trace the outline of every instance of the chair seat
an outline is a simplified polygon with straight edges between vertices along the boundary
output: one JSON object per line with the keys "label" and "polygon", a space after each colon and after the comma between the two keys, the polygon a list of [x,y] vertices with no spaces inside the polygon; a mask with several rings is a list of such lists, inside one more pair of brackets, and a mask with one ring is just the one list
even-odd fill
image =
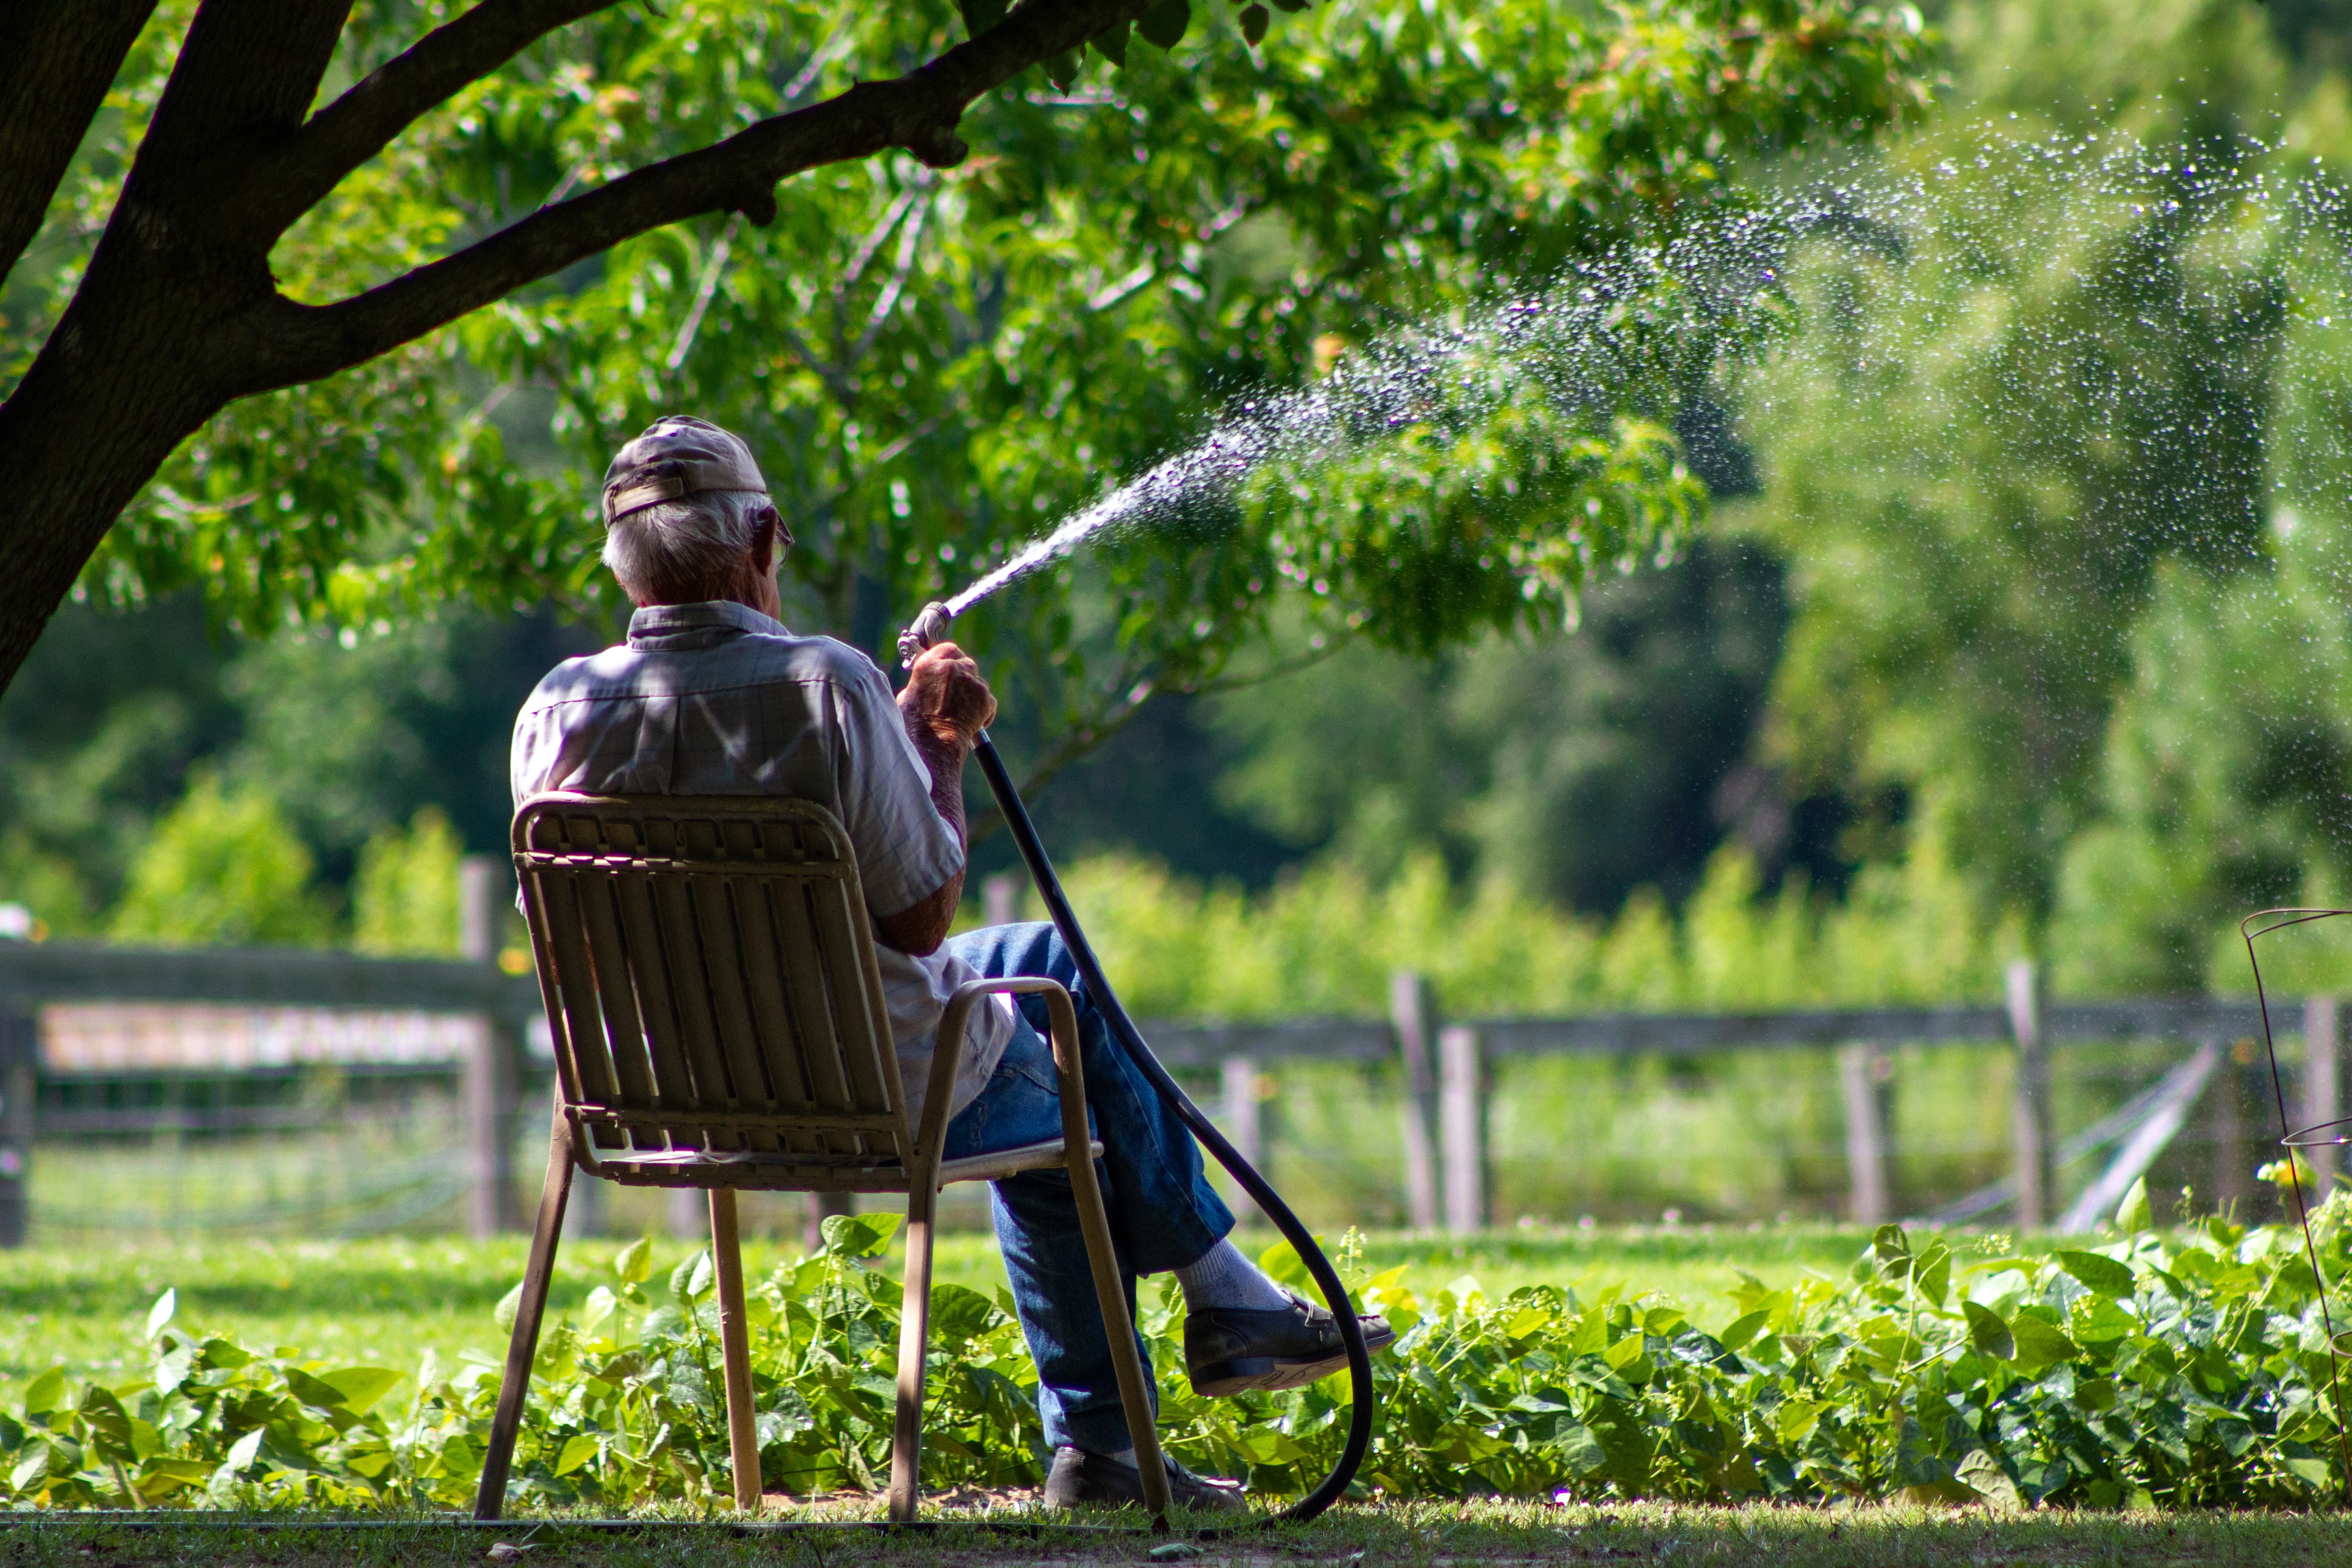
{"label": "chair seat", "polygon": [[[941,1163],[939,1171],[939,1184],[944,1186],[954,1183],[992,1180],[1032,1170],[1058,1167],[1066,1164],[1066,1142],[1058,1138],[1045,1142]],[[1099,1159],[1105,1151],[1100,1141],[1089,1140],[1089,1157]]]}

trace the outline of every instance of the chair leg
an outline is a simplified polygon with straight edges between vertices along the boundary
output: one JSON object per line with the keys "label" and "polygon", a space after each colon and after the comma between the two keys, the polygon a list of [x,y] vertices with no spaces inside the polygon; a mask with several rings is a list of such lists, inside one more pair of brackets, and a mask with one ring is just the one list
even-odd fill
{"label": "chair leg", "polygon": [[1135,1341],[1135,1326],[1129,1313],[1098,1182],[1086,1141],[1074,1146],[1068,1170],[1090,1263],[1147,1507],[1163,1522],[1171,1504],[1166,1468],[1158,1440],[1147,1379]]}
{"label": "chair leg", "polygon": [[486,1521],[502,1517],[513,1452],[522,1414],[573,1171],[568,1126],[559,1105],[553,1116],[548,1164],[526,1269],[476,1500],[474,1518]]}
{"label": "chair leg", "polygon": [[736,1192],[731,1188],[713,1187],[709,1193],[730,1448],[732,1478],[736,1508],[744,1512],[759,1512],[763,1500],[740,1259]]}
{"label": "chair leg", "polygon": [[917,1517],[920,1493],[921,1419],[925,1391],[928,1331],[937,1194],[928,1180],[918,1180],[909,1187],[905,1228],[906,1254],[888,1516],[894,1522],[912,1522]]}

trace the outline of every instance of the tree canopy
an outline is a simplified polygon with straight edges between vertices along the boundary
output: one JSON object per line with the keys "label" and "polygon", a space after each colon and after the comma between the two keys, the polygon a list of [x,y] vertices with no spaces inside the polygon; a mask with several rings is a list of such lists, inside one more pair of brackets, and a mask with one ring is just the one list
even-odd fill
{"label": "tree canopy", "polygon": [[[1,55],[0,121],[26,152],[11,203],[0,473],[16,501],[1,542],[0,670],[10,670],[70,586],[121,603],[195,585],[229,626],[380,625],[448,600],[606,606],[589,495],[610,449],[656,414],[689,406],[750,436],[803,540],[791,563],[793,618],[880,649],[893,621],[1199,428],[1204,405],[1328,374],[1383,333],[1677,231],[1737,201],[1740,161],[1818,138],[1863,138],[1923,103],[1928,45],[1916,14],[1827,0],[1690,0],[1626,11],[1337,0],[1272,26],[1264,9],[1034,0],[1018,6],[532,3],[207,4],[112,6],[103,41],[81,7],[32,4],[12,21],[26,46]],[[1427,649],[1488,626],[1559,616],[1591,566],[1650,552],[1705,505],[1666,432],[1721,344],[1675,342],[1595,400],[1507,399],[1498,417],[1422,422],[1328,487],[1276,484],[1066,570],[965,628],[1027,692],[1041,763],[1082,751],[1157,689],[1207,685],[1250,660],[1288,595],[1323,628]]]}

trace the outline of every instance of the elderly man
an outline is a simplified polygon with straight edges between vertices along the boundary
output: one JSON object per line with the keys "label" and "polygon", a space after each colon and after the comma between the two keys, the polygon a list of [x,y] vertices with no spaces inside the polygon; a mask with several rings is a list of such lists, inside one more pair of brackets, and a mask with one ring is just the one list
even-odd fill
{"label": "elderly man", "polygon": [[[636,606],[625,645],[562,664],[540,683],[517,721],[511,760],[515,801],[549,789],[603,794],[773,794],[820,803],[840,818],[853,843],[872,921],[908,1114],[919,1118],[937,1024],[953,989],[977,976],[1044,975],[1061,981],[1077,1005],[1090,1118],[1104,1146],[1102,1185],[1132,1305],[1138,1275],[1174,1271],[1187,1301],[1186,1363],[1194,1391],[1208,1396],[1302,1385],[1345,1364],[1333,1317],[1273,1283],[1228,1241],[1233,1217],[1203,1178],[1197,1145],[1109,1040],[1056,933],[1045,924],[992,928],[948,940],[965,876],[961,766],[997,706],[975,663],[950,643],[926,651],[898,696],[868,657],[830,637],[794,636],[781,624],[777,563],[793,541],[743,441],[698,418],[660,419],[614,458],[604,489],[604,560]],[[993,1184],[993,1216],[1024,1334],[1040,1369],[1040,1414],[1055,1455],[1045,1497],[1055,1507],[1140,1501],[1142,1492],[1066,1173],[1041,1171]],[[971,1014],[947,1140],[950,1159],[1059,1136],[1059,1110],[1043,1003],[998,997]],[[1242,1509],[1237,1483],[1197,1477],[1169,1461],[1171,1493],[1194,1508]],[[1361,1320],[1375,1349],[1394,1338],[1381,1319]]]}

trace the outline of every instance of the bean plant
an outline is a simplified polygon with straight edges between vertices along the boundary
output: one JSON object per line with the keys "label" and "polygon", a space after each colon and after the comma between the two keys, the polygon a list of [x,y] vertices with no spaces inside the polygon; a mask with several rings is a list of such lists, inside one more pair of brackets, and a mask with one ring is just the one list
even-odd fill
{"label": "bean plant", "polygon": [[[1368,1277],[1350,1235],[1339,1249],[1353,1289],[1401,1331],[1374,1366],[1379,1414],[1359,1493],[1393,1497],[1667,1498],[1708,1502],[1887,1499],[1997,1507],[2305,1507],[2343,1495],[2335,1357],[2352,1347],[2352,1194],[2340,1194],[2312,1215],[2338,1338],[2334,1346],[2299,1227],[2217,1220],[2159,1230],[2136,1188],[2107,1237],[2028,1256],[2000,1237],[1927,1237],[1883,1226],[1843,1280],[1816,1275],[1778,1290],[1744,1275],[1732,1321],[1709,1333],[1662,1296],[1540,1285],[1491,1300],[1468,1279],[1423,1299],[1394,1269]],[[0,1425],[5,1495],[18,1508],[452,1509],[471,1503],[498,1389],[496,1366],[427,1354],[417,1371],[331,1366],[289,1346],[264,1352],[182,1325],[169,1290],[150,1313],[148,1372],[113,1387],[43,1373]],[[731,1494],[712,1259],[698,1251],[656,1282],[649,1241],[623,1250],[610,1280],[544,1332],[513,1476],[520,1510],[723,1509]],[[900,1283],[881,1264],[898,1221],[869,1215],[828,1220],[822,1250],[778,1268],[750,1292],[757,1426],[765,1488],[795,1495],[878,1491],[887,1477]],[[1049,1458],[1034,1405],[1035,1373],[1006,1296],[943,1284],[935,1289],[924,1457],[928,1488],[1035,1486]],[[1339,1453],[1349,1407],[1344,1374],[1289,1394],[1195,1399],[1181,1376],[1181,1300],[1172,1289],[1145,1291],[1139,1322],[1160,1375],[1162,1441],[1193,1468],[1244,1477],[1267,1500],[1310,1486]],[[1265,1258],[1277,1277],[1306,1282],[1286,1246]]]}

